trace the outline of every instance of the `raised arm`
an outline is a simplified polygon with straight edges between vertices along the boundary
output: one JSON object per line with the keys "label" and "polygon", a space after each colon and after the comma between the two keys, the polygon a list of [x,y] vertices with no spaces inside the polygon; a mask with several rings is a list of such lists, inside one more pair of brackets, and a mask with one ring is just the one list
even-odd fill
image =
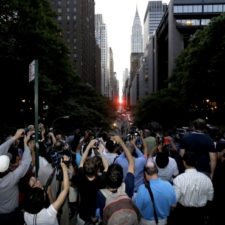
{"label": "raised arm", "polygon": [[128,161],[128,172],[132,173],[133,175],[134,173],[135,164],[134,166],[134,160],[130,152],[130,151],[125,144],[122,139],[118,136],[112,136],[111,139],[115,141],[119,144],[120,144]]}
{"label": "raised arm", "polygon": [[151,156],[148,152],[148,148],[146,142],[142,136],[141,136],[143,144],[144,155],[147,160],[149,156],[150,158]]}
{"label": "raised arm", "polygon": [[22,158],[18,167],[13,171],[15,179],[14,180],[15,183],[22,177],[25,175],[29,168],[31,163],[31,154],[30,150],[28,146],[28,142],[30,138],[30,134],[26,134],[28,135],[24,135],[24,151],[22,157]]}
{"label": "raised arm", "polygon": [[95,144],[95,143],[98,141],[94,139],[93,141],[92,139],[86,148],[83,154],[82,155],[80,162],[80,163],[79,167],[83,167],[83,165],[88,156],[88,154],[91,148],[93,148]]}
{"label": "raised arm", "polygon": [[8,151],[13,142],[14,142],[20,138],[24,135],[24,129],[18,129],[15,134],[15,135],[10,138],[2,144],[0,146],[0,155],[7,154]]}
{"label": "raised arm", "polygon": [[63,189],[60,193],[56,200],[52,205],[55,209],[56,210],[58,211],[59,209],[62,205],[63,204],[66,197],[69,191],[69,186],[70,186],[69,182],[68,169],[65,163],[61,161],[61,166],[63,174]]}
{"label": "raised arm", "polygon": [[51,139],[52,143],[53,147],[54,146],[56,142],[56,138],[53,132],[49,132],[48,134],[50,139]]}
{"label": "raised arm", "polygon": [[210,174],[211,180],[213,178],[217,162],[217,153],[213,152],[209,152],[210,164],[210,168],[211,172]]}
{"label": "raised arm", "polygon": [[101,157],[104,169],[104,172],[107,172],[108,168],[109,164],[108,166],[108,162],[105,158],[103,154],[101,154]]}

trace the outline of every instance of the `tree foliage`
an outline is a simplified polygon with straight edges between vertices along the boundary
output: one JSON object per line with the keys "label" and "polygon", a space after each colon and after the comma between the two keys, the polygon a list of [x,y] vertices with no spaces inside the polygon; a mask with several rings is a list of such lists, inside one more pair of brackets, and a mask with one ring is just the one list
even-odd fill
{"label": "tree foliage", "polygon": [[138,106],[135,111],[135,122],[139,128],[145,126],[153,121],[157,122],[165,127],[169,127],[174,125],[177,124],[177,125],[182,123],[184,118],[187,114],[187,111],[183,102],[178,96],[178,92],[176,89],[168,88],[169,89],[164,89],[154,94],[143,99]]}
{"label": "tree foliage", "polygon": [[[225,14],[223,14],[213,19],[208,26],[203,29],[196,32],[187,48],[180,55],[177,60],[176,66],[172,80],[172,85],[180,88],[180,93],[188,102],[188,107],[192,108],[194,107],[199,109],[195,112],[208,111],[211,115],[213,120],[217,119],[220,120],[222,112],[224,112],[225,96],[223,93],[225,81],[225,41]],[[207,98],[210,102],[210,104],[206,103]],[[214,105],[217,107],[213,109]]]}
{"label": "tree foliage", "polygon": [[[2,0],[0,10],[0,64],[2,81],[0,91],[1,113],[1,122],[9,126],[9,123],[24,122],[34,123],[33,101],[34,97],[34,84],[28,82],[28,68],[32,60],[38,59],[39,65],[39,88],[40,114],[43,114],[50,123],[56,116],[71,115],[76,115],[79,121],[84,120],[86,124],[92,124],[95,120],[97,124],[104,120],[110,119],[109,112],[109,105],[104,98],[95,92],[93,88],[81,82],[79,76],[74,73],[69,56],[69,52],[62,38],[62,31],[58,26],[55,18],[55,14],[52,10],[48,0]],[[26,99],[24,104],[21,99]]]}
{"label": "tree foliage", "polygon": [[[225,14],[220,14],[222,15],[213,19],[208,26],[201,30],[198,30],[191,38],[189,45],[181,52],[176,61],[176,66],[173,75],[169,81],[171,86],[167,89],[161,90],[156,94],[145,99],[140,103],[137,109],[137,123],[143,123],[144,121],[155,120],[165,123],[169,120],[174,121],[176,125],[181,121],[185,122],[196,117],[208,117],[213,122],[225,123],[223,116],[225,112],[225,95],[223,94],[225,81],[225,28]],[[170,111],[172,118],[168,116]]]}

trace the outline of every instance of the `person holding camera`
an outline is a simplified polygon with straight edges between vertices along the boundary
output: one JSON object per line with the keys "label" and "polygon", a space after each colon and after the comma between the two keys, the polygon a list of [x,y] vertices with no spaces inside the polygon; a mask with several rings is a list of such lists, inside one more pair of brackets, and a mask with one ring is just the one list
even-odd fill
{"label": "person holding camera", "polygon": [[39,186],[39,182],[34,182],[32,187],[28,193],[25,197],[24,210],[24,219],[26,223],[26,225],[43,225],[41,224],[50,225],[58,225],[57,214],[58,210],[60,209],[64,202],[68,194],[70,185],[69,183],[68,168],[65,162],[63,162],[67,160],[67,156],[64,156],[61,160],[60,164],[62,169],[63,175],[62,189],[56,200],[47,208],[45,208],[46,200],[46,198],[48,198],[47,194],[44,188],[40,185]]}
{"label": "person holding camera", "polygon": [[[137,192],[138,187],[142,184],[144,183],[144,177],[143,173],[144,169],[144,165],[146,164],[146,159],[144,155],[141,151],[141,150],[137,148],[136,143],[135,145],[136,138],[133,136],[130,140],[126,142],[126,145],[130,152],[133,157],[135,166],[135,170],[134,174],[135,180],[134,192]],[[128,172],[128,165],[129,165],[127,157],[125,153],[123,151],[115,161],[115,163],[120,164],[123,169],[123,177],[125,178]]]}
{"label": "person holding camera", "polygon": [[95,139],[90,141],[83,154],[81,158],[78,170],[76,174],[72,179],[73,183],[78,189],[79,197],[79,201],[77,221],[77,225],[82,225],[86,223],[94,224],[97,220],[96,215],[96,197],[97,191],[105,186],[105,175],[108,168],[108,164],[105,158],[100,154],[98,155],[101,157],[104,169],[100,176],[97,172],[98,169],[95,158],[91,156],[88,156],[90,151],[96,148],[97,139]]}
{"label": "person holding camera", "polygon": [[[0,224],[16,224],[18,225],[23,224],[23,216],[19,208],[19,188],[18,184],[22,177],[25,175],[29,168],[31,163],[31,153],[27,143],[30,137],[29,134],[24,136],[25,132],[24,129],[18,129],[14,136],[10,137],[7,141],[0,145]],[[18,166],[14,170],[10,170],[10,159],[8,155],[8,151],[11,145],[15,142],[23,137],[24,147],[24,151],[20,162]]]}

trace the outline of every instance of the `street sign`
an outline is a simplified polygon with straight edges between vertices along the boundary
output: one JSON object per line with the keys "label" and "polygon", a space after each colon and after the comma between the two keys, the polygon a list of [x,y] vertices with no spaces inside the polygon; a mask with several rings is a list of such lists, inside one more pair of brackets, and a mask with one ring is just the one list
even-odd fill
{"label": "street sign", "polygon": [[29,65],[29,82],[33,81],[35,77],[35,60],[33,60]]}

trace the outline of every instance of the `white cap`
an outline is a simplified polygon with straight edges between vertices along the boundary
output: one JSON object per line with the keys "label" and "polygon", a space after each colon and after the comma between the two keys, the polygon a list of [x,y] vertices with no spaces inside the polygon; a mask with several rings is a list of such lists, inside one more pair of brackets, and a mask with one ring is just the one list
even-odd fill
{"label": "white cap", "polygon": [[6,171],[7,171],[7,170],[9,167],[10,160],[8,156],[6,155],[1,155],[0,158],[0,172],[2,172],[2,173]]}

